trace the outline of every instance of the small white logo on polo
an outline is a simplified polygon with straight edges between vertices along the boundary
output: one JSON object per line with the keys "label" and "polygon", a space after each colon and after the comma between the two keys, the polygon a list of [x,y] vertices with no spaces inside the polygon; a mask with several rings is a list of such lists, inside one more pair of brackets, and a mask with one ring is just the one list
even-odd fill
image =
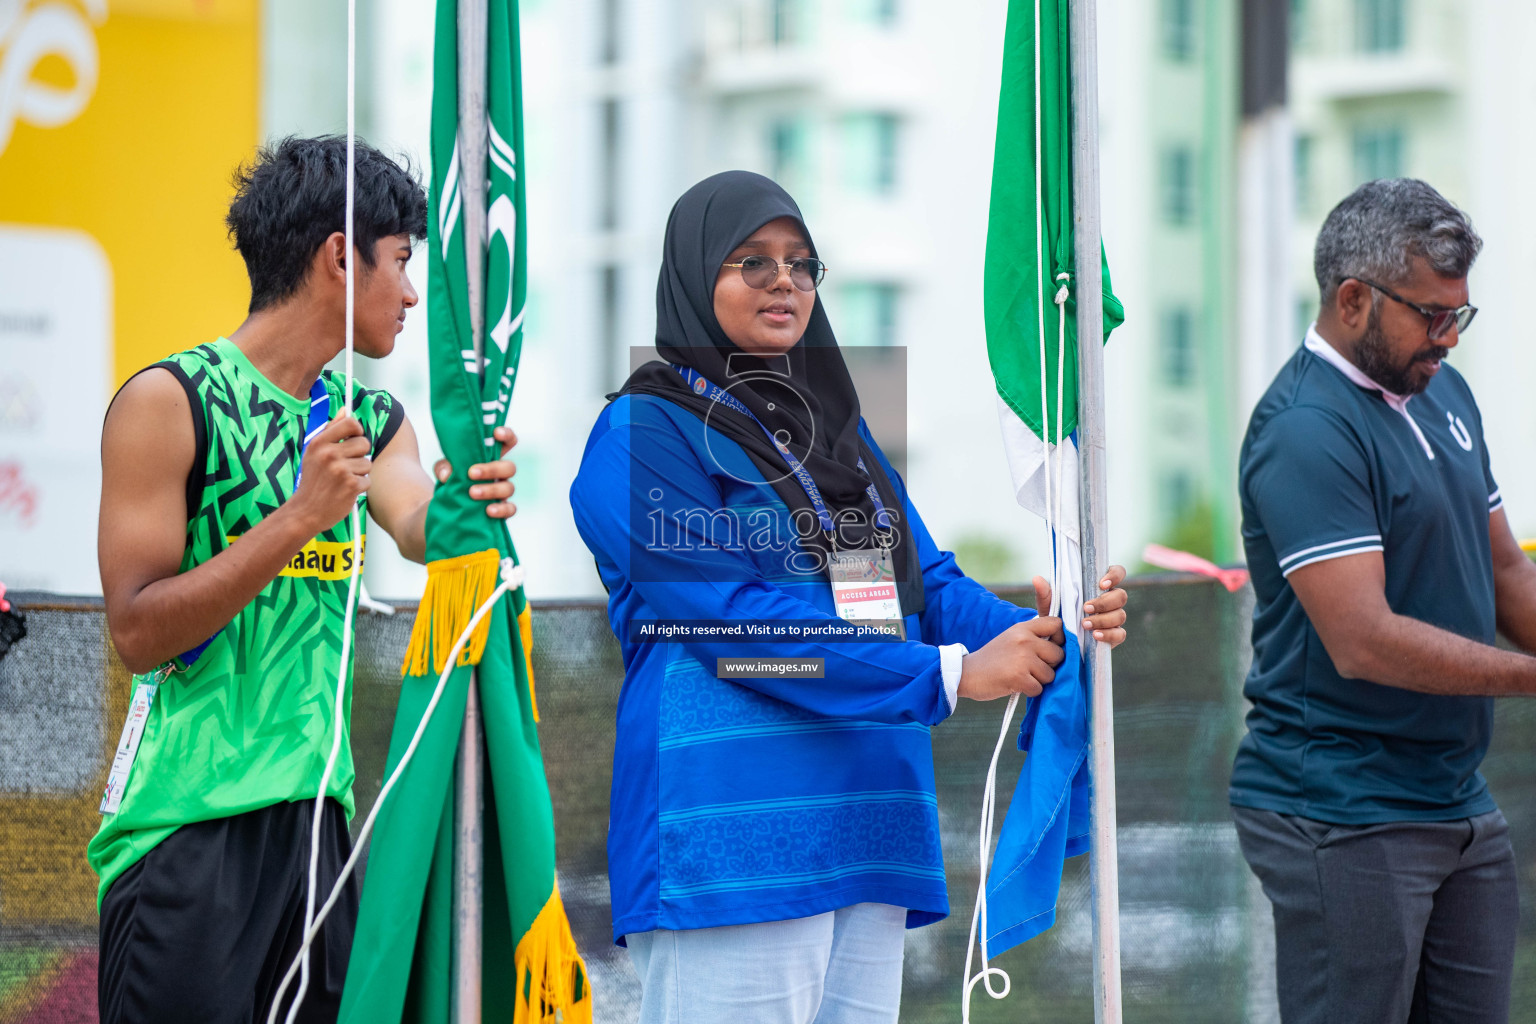
{"label": "small white logo on polo", "polygon": [[1470,452],[1473,447],[1472,437],[1460,418],[1448,411],[1447,416],[1449,429],[1453,437],[1462,449]]}

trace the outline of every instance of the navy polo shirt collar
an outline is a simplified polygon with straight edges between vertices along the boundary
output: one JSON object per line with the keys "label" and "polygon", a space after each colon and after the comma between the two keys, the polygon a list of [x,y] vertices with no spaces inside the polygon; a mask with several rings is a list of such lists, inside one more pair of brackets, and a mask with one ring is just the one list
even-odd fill
{"label": "navy polo shirt collar", "polygon": [[1431,446],[1418,424],[1406,409],[1413,395],[1404,396],[1390,392],[1368,376],[1340,353],[1317,332],[1316,322],[1309,325],[1304,346],[1337,369],[1354,385],[1380,393],[1388,405],[1399,413],[1409,424],[1427,458],[1434,461],[1435,456]]}

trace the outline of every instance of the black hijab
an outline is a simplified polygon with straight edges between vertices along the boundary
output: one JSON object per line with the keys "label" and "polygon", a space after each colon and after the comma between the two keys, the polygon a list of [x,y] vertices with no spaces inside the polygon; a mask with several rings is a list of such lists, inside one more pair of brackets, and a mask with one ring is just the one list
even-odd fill
{"label": "black hijab", "polygon": [[[903,614],[919,613],[924,607],[921,569],[902,502],[879,462],[859,436],[860,402],[821,301],[815,301],[803,339],[783,356],[764,359],[744,352],[727,338],[714,313],[714,288],[720,268],[733,251],[763,225],[784,216],[798,221],[814,256],[816,249],[796,203],[779,185],[758,173],[731,171],[710,176],[687,191],[676,203],[668,219],[658,284],[656,348],[664,360],[691,368],[713,384],[726,388],[793,452],[813,478],[838,528],[836,544],[840,550],[876,548],[883,540],[891,549]],[[746,416],[694,393],[672,366],[652,360],[635,371],[618,394],[650,394],[675,402],[740,444],[793,514],[814,507],[763,429]],[[893,530],[876,530],[875,507],[867,493],[871,481],[896,522]],[[806,550],[829,551],[828,538],[818,528],[811,537],[798,533]],[[861,456],[869,475],[858,469]]]}

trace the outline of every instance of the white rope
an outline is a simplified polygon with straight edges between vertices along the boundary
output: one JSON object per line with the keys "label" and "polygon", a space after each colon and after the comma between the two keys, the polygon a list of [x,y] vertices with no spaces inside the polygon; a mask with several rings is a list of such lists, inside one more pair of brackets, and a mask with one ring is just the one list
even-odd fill
{"label": "white rope", "polygon": [[[995,818],[997,767],[1020,696],[1016,693],[1009,698],[997,744],[994,749],[984,787],[979,835],[979,880],[967,947],[962,1005],[962,1024],[969,1024],[971,996],[979,981],[994,1001],[1008,997],[1012,981],[1006,971],[988,964],[986,891]],[[1044,457],[1041,465],[1045,494],[1044,506],[1051,543],[1051,600],[1047,614],[1058,615],[1061,603],[1061,568],[1060,545],[1057,540],[1062,496],[1063,389],[1065,356],[1065,304],[1068,288],[1062,283],[1055,295],[1059,321],[1057,363],[1057,404],[1055,457],[1056,473],[1052,481],[1048,378],[1045,315],[1037,293],[1037,329],[1040,357],[1041,418],[1040,431]],[[1040,61],[1040,0],[1034,0],[1034,36],[1035,250],[1038,266],[1044,267],[1042,145]],[[979,946],[981,971],[972,976],[973,953]],[[1002,990],[993,989],[993,977],[1001,977]]]}
{"label": "white rope", "polygon": [[[360,584],[362,527],[359,505],[355,501],[349,515],[352,544],[352,561],[342,631],[342,647],[334,700],[332,743],[319,784],[312,819],[306,893],[305,936],[288,977],[299,967],[300,983],[286,1017],[286,1024],[294,1024],[308,989],[310,974],[310,947],[317,928],[315,895],[318,884],[318,866],[325,800],[342,745],[346,718],[345,699],[354,620]],[[354,245],[355,170],[356,0],[348,0],[347,25],[346,166],[344,226],[345,315],[344,324],[345,380],[338,418],[352,414],[354,375],[355,274]],[[286,981],[272,1002],[267,1024],[275,1024]]]}
{"label": "white rope", "polygon": [[[1000,755],[1009,735],[1012,719],[1020,697],[1015,692],[1008,700],[1001,730],[992,755],[982,800],[979,845],[981,876],[971,922],[964,973],[966,977],[962,1021],[969,1024],[971,995],[976,983],[982,982],[988,994],[995,999],[1004,999],[1011,989],[1011,979],[1003,969],[989,967],[986,941],[987,919],[985,892],[988,858],[992,843],[995,812],[996,770]],[[981,970],[972,976],[973,955],[980,939]],[[1002,991],[993,989],[993,976],[1001,976]]]}
{"label": "white rope", "polygon": [[[1005,970],[988,966],[986,886],[995,819],[997,767],[1019,699],[1016,693],[1009,697],[1001,730],[989,765],[980,813],[979,853],[980,875],[967,946],[962,1022],[969,1024],[971,995],[978,981],[983,984],[989,996],[996,1000],[1006,998],[1011,989],[1011,979]],[[1061,397],[1064,380],[1066,329],[1066,302],[1070,293],[1064,282],[1053,297],[1058,309],[1057,403],[1055,461],[1056,475],[1053,507],[1047,497],[1053,543],[1050,615],[1062,614],[1062,560],[1056,552],[1059,547],[1055,525],[1060,522],[1063,485],[1064,407]],[[979,944],[981,971],[972,975],[973,956]],[[1047,495],[1051,494],[1049,461],[1042,467],[1046,474]],[[1001,977],[1002,991],[993,989],[993,976]],[[1041,351],[1042,375],[1044,379],[1046,357],[1043,345]],[[1044,397],[1042,403],[1042,422],[1048,422]],[[1048,439],[1045,443],[1048,460],[1051,453]],[[1057,275],[1057,281],[1069,278],[1067,274]]]}
{"label": "white rope", "polygon": [[1055,281],[1061,282],[1054,297],[1058,312],[1057,392],[1057,415],[1054,452],[1056,466],[1055,499],[1050,526],[1053,533],[1053,595],[1052,604],[1053,614],[1062,614],[1061,586],[1063,567],[1059,552],[1060,544],[1056,542],[1057,530],[1062,520],[1063,469],[1064,459],[1064,404],[1066,330],[1067,324],[1066,303],[1070,295],[1069,286],[1070,275],[1065,272],[1056,275]]}
{"label": "white rope", "polygon": [[[525,578],[524,567],[513,564],[509,557],[501,560],[501,584],[474,613],[451,649],[444,668],[414,733],[395,768],[383,785],[360,830],[352,850],[327,898],[312,922],[307,922],[302,944],[306,951],[339,898],[342,890],[351,875],[372,831],[377,815],[412,759],[438,705],[461,651],[480,622],[503,595],[522,586]],[[269,1018],[269,1024],[273,1024],[277,1007],[301,964],[297,957],[283,978],[273,999],[273,1016]],[[295,996],[294,1007],[299,1004],[300,995]]]}
{"label": "white rope", "polygon": [[[1037,261],[1037,272],[1044,269],[1046,262],[1044,246],[1043,143],[1041,88],[1041,0],[1035,0],[1033,15],[1033,68],[1035,224],[1035,253]],[[1053,533],[1055,522],[1051,517],[1054,506],[1052,499],[1053,490],[1049,464],[1050,457],[1047,376],[1046,333],[1044,311],[1039,302],[1039,278],[1032,285],[1036,289],[1037,333],[1040,355],[1041,418],[1040,433],[1045,457],[1043,461],[1047,526]],[[1053,606],[1056,592],[1056,572],[1053,557],[1052,574]]]}

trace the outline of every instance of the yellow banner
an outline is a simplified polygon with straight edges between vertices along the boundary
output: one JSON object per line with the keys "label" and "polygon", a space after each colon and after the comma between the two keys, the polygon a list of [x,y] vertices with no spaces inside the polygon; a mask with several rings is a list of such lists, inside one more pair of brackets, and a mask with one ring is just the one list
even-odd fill
{"label": "yellow banner", "polygon": [[227,239],[225,224],[233,168],[251,158],[258,135],[258,0],[0,0],[0,535],[8,538],[5,581],[11,586],[87,594],[100,592],[93,550],[60,560],[46,555],[95,532],[101,423],[107,399],[128,375],[162,357],[227,333],[242,320],[249,296],[243,265]]}
{"label": "yellow banner", "polygon": [[[16,224],[42,228],[77,243],[83,255],[94,249],[106,264],[107,279],[82,279],[73,267],[55,264],[52,304],[87,288],[106,290],[83,298],[109,307],[109,390],[151,361],[226,333],[241,320],[249,296],[243,265],[229,244],[224,224],[234,167],[251,157],[258,135],[258,0],[22,0],[0,6],[0,231]],[[66,346],[72,368],[85,355],[77,337]],[[10,240],[0,233],[0,248],[12,249]]]}

